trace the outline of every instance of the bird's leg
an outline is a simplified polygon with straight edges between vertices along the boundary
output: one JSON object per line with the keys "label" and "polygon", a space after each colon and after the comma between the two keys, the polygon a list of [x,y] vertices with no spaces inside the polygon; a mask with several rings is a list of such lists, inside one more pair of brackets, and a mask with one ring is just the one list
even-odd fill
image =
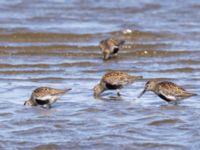
{"label": "bird's leg", "polygon": [[177,101],[178,100],[174,101],[168,102],[173,105],[178,105],[180,103]]}
{"label": "bird's leg", "polygon": [[121,90],[117,89],[117,95],[120,97],[121,96],[120,91]]}
{"label": "bird's leg", "polygon": [[175,106],[176,105],[180,104],[180,100],[176,100],[175,102]]}
{"label": "bird's leg", "polygon": [[50,109],[51,107],[51,105],[49,104],[45,104],[44,103],[43,108]]}

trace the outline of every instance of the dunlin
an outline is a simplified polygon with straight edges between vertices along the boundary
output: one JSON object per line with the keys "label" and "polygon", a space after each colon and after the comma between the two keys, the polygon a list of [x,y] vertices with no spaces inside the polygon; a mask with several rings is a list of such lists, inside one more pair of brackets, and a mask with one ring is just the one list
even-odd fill
{"label": "dunlin", "polygon": [[186,91],[184,88],[171,82],[167,81],[160,81],[160,82],[155,80],[151,80],[147,82],[144,89],[138,97],[139,98],[147,91],[152,91],[157,95],[164,100],[168,102],[173,102],[177,103],[180,99],[181,100],[188,98],[192,96],[196,96],[197,94]]}
{"label": "dunlin", "polygon": [[102,78],[99,84],[96,85],[93,90],[94,90],[94,97],[96,97],[96,98],[100,96],[100,94],[106,90],[117,90],[117,95],[120,96],[119,90],[123,88],[125,86],[133,83],[135,80],[140,79],[143,77],[141,76],[134,76],[127,74],[129,73],[118,71],[113,71],[106,73]]}
{"label": "dunlin", "polygon": [[25,101],[24,105],[29,106],[35,106],[40,105],[44,107],[50,108],[52,103],[56,102],[58,98],[68,91],[72,89],[60,90],[61,89],[56,89],[48,87],[40,87],[38,88],[33,91],[31,96],[29,100]]}
{"label": "dunlin", "polygon": [[112,57],[113,56],[117,56],[118,52],[121,47],[125,42],[124,40],[119,40],[112,38],[108,38],[110,39],[106,39],[99,42],[101,43],[99,45],[102,51],[104,61],[105,60],[106,60]]}

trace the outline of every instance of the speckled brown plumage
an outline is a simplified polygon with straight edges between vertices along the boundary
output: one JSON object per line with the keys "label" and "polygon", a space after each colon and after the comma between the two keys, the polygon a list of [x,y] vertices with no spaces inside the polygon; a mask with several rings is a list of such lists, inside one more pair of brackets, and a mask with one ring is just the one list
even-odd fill
{"label": "speckled brown plumage", "polygon": [[138,96],[141,97],[145,92],[146,91],[152,91],[157,95],[164,100],[168,102],[182,100],[192,96],[198,95],[197,94],[186,91],[183,87],[180,86],[168,81],[160,81],[160,82],[155,80],[151,80],[147,82],[144,89],[140,95]]}
{"label": "speckled brown plumage", "polygon": [[137,76],[132,76],[125,72],[117,71],[112,71],[114,72],[109,72],[104,75],[102,79],[103,82],[114,85],[119,85],[123,86],[127,85],[131,83],[137,78],[139,77]]}
{"label": "speckled brown plumage", "polygon": [[[99,84],[97,84],[94,88],[94,96],[97,97],[104,91],[107,90],[119,90],[120,89],[127,85],[128,85],[134,82],[135,80],[140,79],[143,77],[141,76],[133,76],[128,74],[128,73],[120,71],[112,71],[107,73],[102,77],[102,78]],[[118,95],[120,95],[119,92],[120,91],[118,91]]]}
{"label": "speckled brown plumage", "polygon": [[58,98],[65,93],[70,90],[72,89],[69,89],[63,90],[47,87],[40,87],[36,89],[32,92],[30,99],[27,101],[25,101],[24,105],[31,106],[44,105],[51,106],[49,105],[57,101]]}
{"label": "speckled brown plumage", "polygon": [[106,60],[112,57],[112,56],[116,56],[117,55],[119,50],[121,47],[121,46],[126,42],[122,40],[118,40],[113,38],[108,38],[110,39],[107,39],[100,41],[99,47],[101,48],[103,56],[103,59]]}
{"label": "speckled brown plumage", "polygon": [[40,97],[48,95],[54,95],[63,94],[66,92],[64,90],[56,89],[48,87],[40,87],[36,89],[35,89],[32,94],[36,97]]}

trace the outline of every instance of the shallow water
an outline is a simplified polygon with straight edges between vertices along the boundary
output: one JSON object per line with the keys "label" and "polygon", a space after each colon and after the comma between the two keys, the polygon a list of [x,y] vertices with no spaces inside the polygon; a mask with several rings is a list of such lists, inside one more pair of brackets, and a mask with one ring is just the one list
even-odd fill
{"label": "shallow water", "polygon": [[[3,0],[0,3],[0,86],[1,97],[0,114],[1,127],[0,136],[0,149],[17,149],[21,150],[28,149],[40,150],[67,149],[135,149],[140,150],[147,149],[170,150],[199,149],[200,145],[200,111],[199,96],[188,99],[176,106],[169,105],[151,93],[146,93],[140,100],[136,99],[148,79],[155,78],[170,80],[183,86],[190,91],[199,93],[200,76],[200,41],[199,21],[200,17],[200,2],[196,0],[184,1],[179,0],[175,1],[142,0],[129,2],[122,0],[117,2],[113,0],[108,2],[104,0],[99,1],[61,0],[36,0],[32,1],[22,0],[9,1]],[[134,75],[143,75],[144,79],[122,89],[122,98],[118,100],[97,100],[93,98],[92,88],[107,70],[122,70]],[[66,94],[49,110],[36,107],[32,108],[24,107],[23,103],[30,95],[32,90],[40,86],[47,86],[64,89],[70,86],[73,90]],[[126,44],[120,52],[119,57],[106,62],[102,61],[102,57],[98,45],[99,41],[108,37],[115,37],[126,40]],[[106,99],[116,94],[111,91],[103,93]],[[128,34],[122,32],[127,28],[133,31]]]}

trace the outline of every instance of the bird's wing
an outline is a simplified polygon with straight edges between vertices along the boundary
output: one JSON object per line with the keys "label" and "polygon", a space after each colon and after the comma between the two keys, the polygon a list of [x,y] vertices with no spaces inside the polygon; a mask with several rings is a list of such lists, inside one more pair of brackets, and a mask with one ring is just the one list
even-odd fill
{"label": "bird's wing", "polygon": [[51,96],[56,95],[64,94],[66,92],[63,90],[57,89],[46,87],[41,87],[39,88],[38,88],[33,91],[33,95],[39,99],[43,98],[44,99],[45,99]]}
{"label": "bird's wing", "polygon": [[129,83],[129,77],[128,79],[129,75],[127,73],[118,71],[119,72],[112,72],[108,73],[103,77],[103,81],[106,83],[113,85],[125,85]]}
{"label": "bird's wing", "polygon": [[157,95],[161,95],[159,96],[168,101],[169,100],[176,100],[176,97],[173,95],[171,95],[165,91],[159,91],[159,94]]}
{"label": "bird's wing", "polygon": [[166,81],[159,83],[159,92],[166,96],[167,97],[171,97],[171,99],[178,97],[184,94],[185,93],[186,93],[185,89],[181,87],[180,86],[173,83],[171,82]]}
{"label": "bird's wing", "polygon": [[119,51],[119,47],[124,44],[125,41],[114,39],[112,38],[107,40],[107,45],[108,45],[110,50],[111,50],[113,53],[114,49],[118,49]]}
{"label": "bird's wing", "polygon": [[119,46],[123,45],[125,42],[124,40],[119,40],[111,38],[111,39],[108,40],[108,44],[110,45]]}

